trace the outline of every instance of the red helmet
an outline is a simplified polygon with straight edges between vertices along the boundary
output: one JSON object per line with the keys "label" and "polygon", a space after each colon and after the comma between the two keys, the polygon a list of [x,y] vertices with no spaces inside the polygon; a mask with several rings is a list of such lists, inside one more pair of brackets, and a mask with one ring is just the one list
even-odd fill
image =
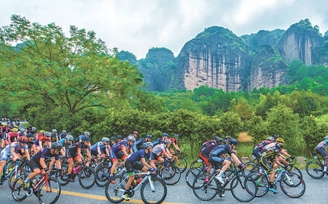
{"label": "red helmet", "polygon": [[139,132],[135,131],[132,133],[138,135],[138,133]]}
{"label": "red helmet", "polygon": [[29,141],[28,140],[26,136],[22,136],[18,139],[20,140],[18,141],[24,144],[25,144]]}

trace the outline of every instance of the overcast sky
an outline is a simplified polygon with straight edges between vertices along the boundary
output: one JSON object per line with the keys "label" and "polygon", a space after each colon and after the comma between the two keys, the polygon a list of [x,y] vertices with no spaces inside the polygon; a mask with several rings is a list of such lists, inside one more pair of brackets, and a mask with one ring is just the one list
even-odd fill
{"label": "overcast sky", "polygon": [[261,30],[285,29],[302,19],[309,18],[313,25],[318,25],[322,34],[328,30],[328,4],[326,0],[317,0],[313,1],[307,0],[114,0],[18,0],[0,0],[1,9],[0,16],[0,26],[9,25],[11,14],[17,14],[25,17],[32,22],[37,22],[44,25],[53,22],[62,27],[68,36],[69,25],[75,25],[79,28],[96,31],[98,37],[105,41],[109,48],[116,47],[120,50],[129,51],[136,55],[138,59],[145,57],[149,49],[153,47],[165,47],[173,51],[174,55],[177,56],[185,43],[193,38],[207,27],[214,26],[221,26],[229,29],[239,36],[245,34],[255,33]]}

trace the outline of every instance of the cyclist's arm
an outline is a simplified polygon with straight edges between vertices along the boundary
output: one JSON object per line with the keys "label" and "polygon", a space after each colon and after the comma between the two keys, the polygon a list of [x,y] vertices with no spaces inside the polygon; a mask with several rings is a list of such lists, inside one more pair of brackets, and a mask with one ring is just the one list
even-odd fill
{"label": "cyclist's arm", "polygon": [[25,149],[25,155],[28,155],[26,156],[29,162],[30,159],[30,155],[28,149]]}
{"label": "cyclist's arm", "polygon": [[101,150],[99,146],[98,145],[97,150],[98,155],[96,156],[101,157]]}
{"label": "cyclist's arm", "polygon": [[91,156],[89,148],[86,148],[86,153],[88,157],[88,158],[90,161],[92,157]]}
{"label": "cyclist's arm", "polygon": [[172,156],[169,152],[168,149],[164,150],[166,149],[162,149],[162,151],[166,157],[171,158],[172,158]]}
{"label": "cyclist's arm", "polygon": [[282,154],[288,157],[291,157],[291,154],[290,156],[284,148],[281,152]]}
{"label": "cyclist's arm", "polygon": [[145,161],[145,158],[141,158],[141,161],[143,165],[149,169],[150,168],[151,168],[149,164]]}
{"label": "cyclist's arm", "polygon": [[109,157],[110,156],[109,153],[109,149],[108,147],[105,151],[107,156]]}
{"label": "cyclist's arm", "polygon": [[174,143],[173,144],[174,148],[178,151],[180,151],[180,149],[178,145]]}
{"label": "cyclist's arm", "polygon": [[42,151],[43,147],[42,142],[43,141],[39,140],[39,145]]}
{"label": "cyclist's arm", "polygon": [[126,157],[128,157],[128,154],[127,154],[125,146],[124,145],[121,149],[121,150]]}
{"label": "cyclist's arm", "polygon": [[232,160],[235,162],[236,166],[237,165],[241,164],[241,162],[237,156],[233,153],[231,155]]}
{"label": "cyclist's arm", "polygon": [[15,149],[13,148],[11,148],[11,154],[13,158],[13,161],[16,161],[18,158],[15,153]]}
{"label": "cyclist's arm", "polygon": [[60,151],[60,152],[63,158],[64,157],[67,155],[65,155],[65,151],[64,146]]}
{"label": "cyclist's arm", "polygon": [[49,169],[51,169],[55,161],[55,157],[52,157],[51,161],[49,165]]}
{"label": "cyclist's arm", "polygon": [[275,160],[278,165],[283,166],[279,161],[279,160],[286,164],[288,164],[290,163],[286,161],[282,156],[278,156]]}
{"label": "cyclist's arm", "polygon": [[83,156],[81,153],[81,148],[77,148],[77,153],[78,155],[82,160]]}
{"label": "cyclist's arm", "polygon": [[40,158],[40,164],[43,169],[46,169],[47,167],[44,160],[46,160],[44,158]]}
{"label": "cyclist's arm", "polygon": [[59,171],[61,169],[61,165],[60,160],[56,160],[56,165]]}

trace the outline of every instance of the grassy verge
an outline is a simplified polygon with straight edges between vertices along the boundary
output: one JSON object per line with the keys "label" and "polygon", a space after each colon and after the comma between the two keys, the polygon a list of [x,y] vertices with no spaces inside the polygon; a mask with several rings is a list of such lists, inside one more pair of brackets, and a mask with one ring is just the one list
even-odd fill
{"label": "grassy verge", "polygon": [[19,123],[22,125],[26,128],[29,126],[29,123]]}

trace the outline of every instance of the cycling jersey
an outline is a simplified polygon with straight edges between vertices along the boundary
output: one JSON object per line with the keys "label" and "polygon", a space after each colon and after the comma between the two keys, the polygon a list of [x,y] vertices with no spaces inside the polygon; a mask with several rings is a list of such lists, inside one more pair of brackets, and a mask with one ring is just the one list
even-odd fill
{"label": "cycling jersey", "polygon": [[67,135],[67,133],[60,133],[58,137],[60,139],[65,138]]}
{"label": "cycling jersey", "polygon": [[34,143],[36,146],[39,146],[39,141],[43,142],[42,143],[42,145],[46,142],[50,142],[51,140],[51,138],[48,138],[43,135],[39,133],[38,133],[35,138]]}
{"label": "cycling jersey", "polygon": [[212,152],[211,151],[210,156],[214,156],[218,157],[222,155],[227,154],[232,155],[230,154],[235,153],[232,150],[231,146],[228,144],[222,144],[224,145],[220,145],[214,148]]}
{"label": "cycling jersey", "polygon": [[59,137],[57,133],[51,132],[51,140],[52,142],[56,142],[58,137]]}
{"label": "cycling jersey", "polygon": [[325,149],[328,145],[328,140],[325,140],[321,142],[316,146],[316,149],[322,148]]}
{"label": "cycling jersey", "polygon": [[268,145],[267,145],[262,149],[261,153],[266,152],[273,151],[271,150],[275,149],[275,144],[277,143],[272,143]]}
{"label": "cycling jersey", "polygon": [[159,144],[163,144],[164,142],[162,138],[160,138],[156,139],[156,140],[152,142],[153,146],[155,146]]}
{"label": "cycling jersey", "polygon": [[[274,163],[272,161],[278,156],[279,156],[280,153],[279,150],[276,149],[275,144],[272,148],[271,146],[270,149],[264,153],[260,160],[261,164],[265,167],[269,174],[273,172],[273,165]],[[272,162],[270,164],[268,161],[270,161]]]}
{"label": "cycling jersey", "polygon": [[72,144],[69,143],[66,143],[66,139],[64,138],[60,140],[57,142],[63,145],[63,147],[67,147]]}
{"label": "cycling jersey", "polygon": [[145,138],[141,138],[133,144],[133,152],[136,152],[142,148],[140,147],[144,144],[142,143],[145,143]]}
{"label": "cycling jersey", "polygon": [[202,153],[207,155],[216,147],[218,147],[218,144],[214,141],[210,141],[210,145],[209,143],[205,148],[201,150]]}
{"label": "cycling jersey", "polygon": [[116,152],[114,153],[121,151],[123,147],[128,148],[130,148],[130,144],[129,146],[127,141],[123,141],[123,139],[120,143],[116,143],[116,144],[112,146],[111,151]]}
{"label": "cycling jersey", "polygon": [[99,142],[98,142],[93,145],[92,145],[90,149],[92,150],[90,151],[98,152],[98,146],[100,149],[101,153],[103,153],[106,151],[104,150],[108,150],[108,146],[107,145],[103,145],[103,142],[101,141]]}
{"label": "cycling jersey", "polygon": [[164,151],[162,150],[166,151],[167,149],[165,145],[163,144],[159,144],[154,147],[153,148],[152,153],[157,154],[161,153],[162,152]]}
{"label": "cycling jersey", "polygon": [[127,160],[133,163],[137,162],[141,160],[141,158],[145,158],[149,160],[152,160],[153,159],[153,155],[152,152],[150,152],[146,154],[144,149],[142,149],[138,151],[130,155],[130,156]]}
{"label": "cycling jersey", "polygon": [[79,142],[72,144],[70,147],[69,145],[69,150],[73,152],[75,151],[76,153],[78,149],[90,149],[90,146],[88,145],[84,145],[83,142]]}
{"label": "cycling jersey", "polygon": [[51,148],[44,148],[44,149],[40,151],[32,157],[33,160],[39,162],[40,162],[40,159],[43,158],[47,158],[51,157],[49,158],[55,157],[55,160],[59,160],[59,154],[52,154],[51,152]]}
{"label": "cycling jersey", "polygon": [[2,134],[3,133],[7,131],[9,129],[8,126],[2,126],[1,129]]}
{"label": "cycling jersey", "polygon": [[254,149],[258,149],[260,152],[264,150],[262,149],[267,145],[273,142],[269,140],[266,140],[257,145]]}
{"label": "cycling jersey", "polygon": [[170,138],[169,140],[174,144],[178,144],[178,140],[175,138]]}
{"label": "cycling jersey", "polygon": [[24,136],[26,136],[26,133],[24,132],[19,132],[19,137]]}
{"label": "cycling jersey", "polygon": [[11,143],[12,142],[14,142],[15,137],[16,139],[19,137],[19,133],[18,132],[14,133],[13,132],[9,132],[7,135],[6,133],[7,141]]}

